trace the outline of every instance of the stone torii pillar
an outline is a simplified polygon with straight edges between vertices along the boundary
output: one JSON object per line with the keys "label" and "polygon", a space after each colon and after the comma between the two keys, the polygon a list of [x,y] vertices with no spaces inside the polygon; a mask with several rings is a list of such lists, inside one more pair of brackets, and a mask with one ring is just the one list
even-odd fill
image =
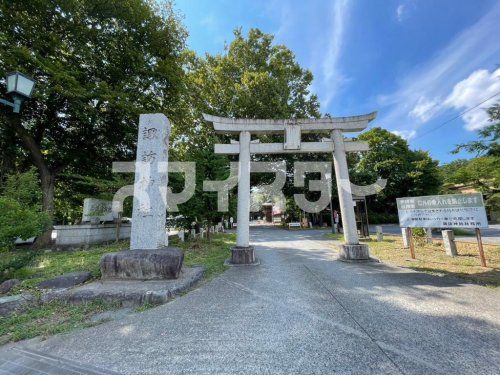
{"label": "stone torii pillar", "polygon": [[[344,140],[342,132],[358,132],[364,130],[367,126],[376,116],[376,112],[358,116],[311,119],[272,120],[260,119],[242,119],[226,118],[203,114],[205,120],[213,123],[215,132],[222,134],[239,134],[239,142],[228,144],[215,144],[215,154],[239,155],[237,225],[237,245],[232,249],[231,264],[256,264],[253,247],[249,243],[250,183],[250,154],[307,153],[333,153],[334,164],[338,189],[341,213],[344,227],[345,242],[340,249],[340,258],[347,260],[369,260],[368,246],[359,243],[346,156],[346,152],[368,151],[368,146],[366,142]],[[252,134],[284,134],[284,143],[254,143],[250,141]],[[301,133],[327,133],[332,137],[324,142],[301,142]]]}
{"label": "stone torii pillar", "polygon": [[[249,248],[249,225],[250,203],[250,146],[251,134],[247,131],[241,131],[239,137],[239,152],[238,187],[237,223],[237,247],[241,249]],[[247,252],[249,257],[248,261],[252,263],[256,259],[252,259],[253,253],[253,248],[251,252]]]}
{"label": "stone torii pillar", "polygon": [[335,128],[331,134],[334,148],[333,153],[334,166],[337,183],[337,187],[345,242],[341,247],[340,258],[347,260],[362,260],[369,259],[369,250],[367,244],[359,244],[359,237],[357,231],[357,227],[355,215],[349,175],[344,140],[341,130]]}

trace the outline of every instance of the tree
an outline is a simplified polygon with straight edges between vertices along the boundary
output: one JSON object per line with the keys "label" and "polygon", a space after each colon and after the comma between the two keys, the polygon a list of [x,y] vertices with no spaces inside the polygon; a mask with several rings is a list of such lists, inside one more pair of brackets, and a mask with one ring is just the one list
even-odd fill
{"label": "tree", "polygon": [[500,104],[497,103],[488,109],[491,124],[478,131],[479,138],[478,140],[458,145],[451,153],[457,153],[462,150],[477,154],[475,158],[468,160],[460,159],[447,164],[441,167],[441,172],[444,180],[443,191],[448,192],[453,191],[453,187],[457,185],[463,185],[474,189],[483,193],[486,200],[485,204],[488,209],[493,212],[500,212],[500,170],[498,167],[500,164]]}
{"label": "tree", "polygon": [[240,28],[234,32],[234,39],[225,49],[225,53],[213,56],[208,54],[205,58],[191,58],[189,77],[195,89],[192,98],[196,103],[197,110],[211,112],[221,116],[233,117],[258,118],[319,117],[319,105],[316,95],[311,94],[309,90],[313,77],[311,72],[302,68],[295,60],[293,52],[283,45],[273,45],[273,36],[256,29],[251,29],[245,38]]}
{"label": "tree", "polygon": [[63,2],[19,0],[7,0],[0,3],[0,75],[12,70],[19,70],[34,77],[37,82],[33,98],[26,103],[20,116],[6,111],[0,121],[0,126],[13,128],[23,144],[40,176],[43,199],[43,210],[51,215],[54,211],[54,191],[56,179],[62,172],[109,177],[111,161],[131,159],[135,151],[136,129],[139,114],[147,111],[164,112],[173,120],[181,116],[175,109],[183,88],[183,74],[181,53],[184,49],[186,34],[168,3],[160,9],[152,0],[68,0]]}
{"label": "tree", "polygon": [[408,188],[408,194],[414,196],[420,196],[433,194],[437,194],[442,184],[442,179],[439,170],[439,162],[432,159],[427,151],[416,150],[411,152],[410,167],[408,174],[410,186]]}
{"label": "tree", "polygon": [[[213,154],[214,143],[229,143],[229,136],[215,135],[212,125],[204,122],[200,114],[204,112],[224,117],[269,118],[319,117],[319,104],[316,96],[310,93],[309,88],[313,78],[311,72],[302,68],[296,61],[293,53],[286,46],[273,44],[273,36],[252,28],[245,37],[239,28],[234,33],[234,40],[227,46],[222,54],[197,57],[192,53],[187,53],[187,75],[189,96],[186,100],[192,104],[192,111],[182,124],[173,129],[174,144],[180,148],[173,151],[180,160],[197,161],[197,183],[196,195],[187,203],[181,206],[181,212],[186,216],[210,221],[221,215],[216,212],[215,194],[202,192],[201,180],[226,179],[229,169],[229,161],[238,159]],[[260,181],[270,176],[252,176],[252,182]],[[272,136],[265,139],[272,140]]]}
{"label": "tree", "polygon": [[381,213],[396,213],[396,197],[429,195],[437,193],[441,185],[441,178],[438,167],[438,162],[430,157],[428,153],[420,150],[414,151],[410,149],[406,140],[384,129],[378,127],[361,134],[358,139],[369,143],[369,151],[350,156],[351,176],[354,183],[361,185],[367,185],[375,182],[378,177],[387,179],[387,185],[382,191],[374,196],[368,196],[370,210]]}
{"label": "tree", "polygon": [[467,160],[458,160],[445,165],[441,167],[441,172],[444,180],[443,189],[444,193],[456,192],[455,186],[460,185],[482,192],[486,199],[486,205],[491,211],[500,212],[500,170],[498,167],[500,164],[500,157],[496,156],[484,156]]}
{"label": "tree", "polygon": [[478,131],[479,140],[473,141],[464,144],[460,144],[451,152],[456,154],[462,150],[465,150],[471,153],[475,153],[478,156],[493,156],[500,157],[500,145],[499,141],[500,137],[500,104],[496,104],[487,110],[490,117],[491,124]]}
{"label": "tree", "polygon": [[450,178],[460,169],[468,164],[468,160],[466,159],[458,159],[451,162],[441,165],[439,169],[444,186],[448,183],[451,183]]}

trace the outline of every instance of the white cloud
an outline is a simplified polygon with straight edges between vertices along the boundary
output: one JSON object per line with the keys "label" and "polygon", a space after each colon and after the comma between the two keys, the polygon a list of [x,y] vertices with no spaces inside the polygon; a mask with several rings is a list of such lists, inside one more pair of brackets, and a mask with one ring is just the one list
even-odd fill
{"label": "white cloud", "polygon": [[212,29],[213,29],[217,28],[218,24],[216,15],[213,13],[209,13],[211,14],[208,14],[200,20],[200,24],[205,27]]}
{"label": "white cloud", "polygon": [[396,15],[397,19],[399,22],[403,21],[407,6],[404,4],[399,4],[396,10]]}
{"label": "white cloud", "polygon": [[326,2],[294,2],[279,0],[268,0],[265,9],[266,17],[271,17],[278,20],[274,33],[276,37],[276,42],[284,44],[293,50],[302,50],[305,44],[307,48],[303,55],[298,57],[300,64],[311,70],[314,76],[311,91],[318,95],[322,111],[331,112],[329,107],[334,99],[341,91],[349,80],[342,68],[343,58],[346,45],[349,35],[350,17],[352,2],[345,0],[333,0]]}
{"label": "white cloud", "polygon": [[401,137],[406,140],[410,140],[415,137],[417,133],[416,130],[393,130],[392,133]]}
{"label": "white cloud", "polygon": [[330,42],[329,43],[325,61],[323,65],[323,74],[327,80],[331,80],[334,76],[338,75],[338,65],[341,53],[341,49],[343,42],[343,38],[345,27],[344,23],[347,18],[347,1],[343,0],[336,0],[331,10],[333,22],[329,35]]}
{"label": "white cloud", "polygon": [[277,39],[284,38],[286,39],[286,36],[295,25],[295,19],[293,11],[289,4],[287,2],[277,1],[270,1],[268,4],[268,12],[269,16],[275,18],[277,13],[279,16],[279,28],[273,33]]}
{"label": "white cloud", "polygon": [[438,109],[438,99],[430,100],[423,96],[418,99],[418,101],[415,106],[409,113],[410,116],[419,120],[422,122],[427,122],[430,118],[434,116],[434,115]]}
{"label": "white cloud", "polygon": [[[410,131],[417,128],[451,106],[446,106],[438,103],[440,98],[447,98],[452,91],[455,84],[467,78],[471,73],[500,59],[500,45],[497,40],[500,33],[500,3],[497,3],[490,11],[474,24],[460,33],[447,45],[424,64],[409,72],[404,78],[399,81],[399,88],[391,93],[378,96],[378,103],[381,107],[381,116],[379,123],[387,128],[400,130],[403,123],[405,130]],[[478,103],[481,100],[477,100],[473,103],[469,103],[469,107]],[[485,99],[488,95],[484,95],[481,99]]]}
{"label": "white cloud", "polygon": [[323,59],[323,63],[321,69],[321,77],[318,77],[325,90],[319,89],[322,94],[320,98],[323,108],[326,108],[338,92],[339,88],[348,80],[342,73],[339,66],[345,37],[346,24],[349,18],[349,13],[348,2],[345,0],[336,0],[333,4],[330,10],[330,15],[332,22],[330,29],[327,33],[328,37],[328,42],[326,50],[326,55]]}
{"label": "white cloud", "polygon": [[410,13],[411,10],[416,8],[416,5],[414,1],[410,0],[404,0],[397,6],[396,11],[396,18],[398,22],[401,22],[405,20],[409,17]]}
{"label": "white cloud", "polygon": [[[476,70],[465,79],[459,82],[454,86],[453,90],[444,103],[445,106],[451,107],[462,111],[472,107],[480,103],[486,99],[500,92],[500,68],[491,73],[487,70]],[[462,117],[465,123],[465,128],[471,131],[479,129],[489,124],[489,117],[485,109],[492,105],[499,97],[495,97],[485,102],[478,107],[466,113]]]}

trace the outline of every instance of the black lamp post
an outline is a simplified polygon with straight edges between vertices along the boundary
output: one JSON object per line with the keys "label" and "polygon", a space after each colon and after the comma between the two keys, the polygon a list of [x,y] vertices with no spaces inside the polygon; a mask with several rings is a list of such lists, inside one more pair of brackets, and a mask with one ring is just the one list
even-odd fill
{"label": "black lamp post", "polygon": [[7,87],[7,93],[11,95],[13,100],[12,102],[2,99],[0,99],[0,103],[12,107],[14,113],[19,113],[22,104],[25,100],[30,98],[36,81],[32,78],[19,72],[13,72],[6,75]]}

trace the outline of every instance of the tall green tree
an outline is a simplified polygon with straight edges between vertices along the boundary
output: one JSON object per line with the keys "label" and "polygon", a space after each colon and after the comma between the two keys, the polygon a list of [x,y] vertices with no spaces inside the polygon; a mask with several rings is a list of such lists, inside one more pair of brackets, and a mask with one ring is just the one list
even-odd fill
{"label": "tall green tree", "polygon": [[[164,112],[174,121],[181,116],[176,110],[184,86],[181,54],[185,47],[186,32],[180,24],[169,3],[159,6],[152,0],[66,0],[62,1],[40,0],[5,0],[0,3],[0,76],[9,71],[18,70],[34,77],[37,82],[33,98],[26,103],[19,117],[3,107],[0,126],[14,129],[40,175],[44,210],[50,214],[54,212],[54,188],[57,177],[62,173],[77,173],[94,176],[109,176],[112,160],[129,160],[135,151],[136,129],[139,114],[145,112]],[[1,136],[13,136],[3,130]]]}
{"label": "tall green tree", "polygon": [[352,181],[360,185],[366,185],[375,182],[378,177],[387,179],[387,185],[380,193],[368,197],[369,206],[372,211],[383,213],[396,213],[396,198],[408,196],[418,196],[434,194],[438,192],[442,182],[437,161],[432,159],[427,152],[419,150],[415,151],[410,149],[406,140],[384,129],[376,127],[360,135],[358,140],[367,141],[370,147],[369,151],[361,153],[350,158],[350,162]]}
{"label": "tall green tree", "polygon": [[[229,174],[229,161],[237,159],[213,154],[214,143],[229,143],[229,137],[214,134],[212,125],[204,122],[201,115],[203,112],[226,117],[265,118],[319,117],[319,104],[316,96],[309,91],[313,77],[311,72],[301,67],[296,60],[294,54],[286,46],[273,44],[273,36],[253,28],[245,36],[240,29],[234,31],[234,38],[226,47],[223,53],[198,57],[191,53],[187,54],[188,101],[192,104],[191,112],[182,125],[172,130],[176,145],[179,160],[197,161],[197,178],[200,182],[204,180],[225,179]],[[197,183],[196,195],[186,204],[182,206],[182,213],[191,217],[195,214],[199,219],[217,216],[215,194],[203,192],[201,183]],[[254,184],[259,176],[251,176]]]}

